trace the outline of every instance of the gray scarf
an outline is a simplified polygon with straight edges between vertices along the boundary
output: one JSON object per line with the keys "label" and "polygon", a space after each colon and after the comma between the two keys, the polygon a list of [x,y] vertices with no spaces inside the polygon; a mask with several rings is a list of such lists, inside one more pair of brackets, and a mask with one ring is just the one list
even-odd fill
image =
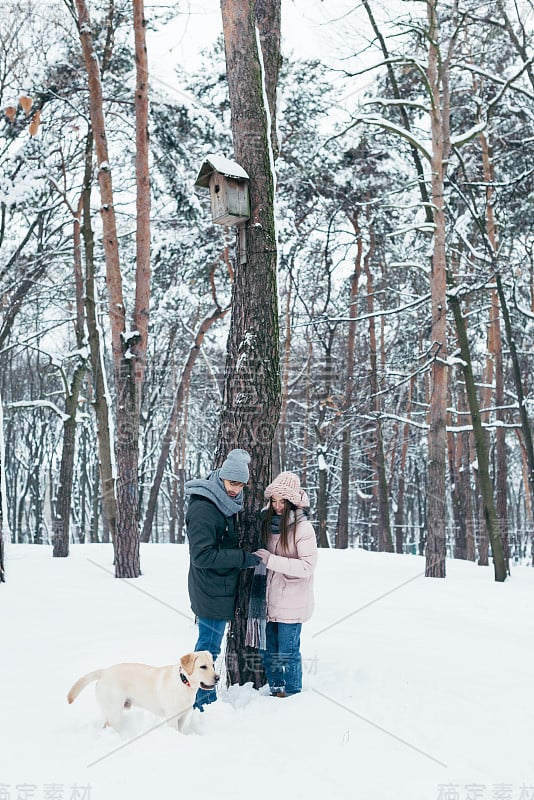
{"label": "gray scarf", "polygon": [[[267,611],[266,595],[267,583],[267,568],[262,562],[255,568],[251,584],[246,628],[245,645],[262,650],[266,650],[266,633]],[[289,515],[289,524],[298,523],[303,519],[308,519],[308,509],[299,509],[295,512],[291,511]],[[273,514],[271,521],[271,534],[280,535],[281,516]],[[261,513],[266,513],[266,507]]]}
{"label": "gray scarf", "polygon": [[266,650],[266,634],[267,612],[266,596],[267,582],[267,569],[263,562],[255,567],[251,584],[246,627],[245,646],[254,647],[262,650]]}
{"label": "gray scarf", "polygon": [[199,495],[208,499],[214,503],[224,516],[229,517],[240,512],[243,508],[243,490],[235,498],[231,498],[226,492],[223,481],[219,475],[220,470],[216,469],[210,474],[207,479],[194,479],[186,482],[185,487],[186,496]]}

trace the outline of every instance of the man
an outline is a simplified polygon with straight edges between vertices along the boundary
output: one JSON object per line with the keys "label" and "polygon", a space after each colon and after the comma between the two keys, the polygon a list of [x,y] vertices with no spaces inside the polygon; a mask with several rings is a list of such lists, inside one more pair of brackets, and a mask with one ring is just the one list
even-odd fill
{"label": "man", "polygon": [[[245,551],[239,547],[237,528],[237,514],[243,509],[243,490],[249,479],[249,454],[241,449],[233,449],[228,455],[221,468],[212,472],[207,479],[197,479],[186,482],[186,495],[189,499],[186,517],[186,530],[189,544],[190,562],[188,585],[191,607],[197,618],[199,630],[195,651],[208,650],[215,661],[220,652],[227,621],[233,619],[238,586],[239,573],[241,569],[256,566],[262,560],[256,555]],[[194,706],[203,712],[203,706],[216,700],[216,691],[199,689]]]}

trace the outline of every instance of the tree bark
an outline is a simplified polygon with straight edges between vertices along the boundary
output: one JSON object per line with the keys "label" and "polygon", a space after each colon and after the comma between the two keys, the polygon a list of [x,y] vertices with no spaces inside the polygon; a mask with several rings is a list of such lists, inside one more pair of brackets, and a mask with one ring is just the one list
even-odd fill
{"label": "tree bark", "polygon": [[334,344],[335,328],[330,327],[323,344],[325,354],[324,367],[324,382],[320,389],[317,419],[315,424],[316,440],[316,449],[318,468],[317,511],[318,537],[318,547],[330,548],[330,541],[328,535],[328,469],[327,454],[328,449],[327,440],[327,425],[326,416],[331,396],[331,384],[333,372],[332,353]]}
{"label": "tree bark", "polygon": [[460,303],[457,293],[449,293],[449,300],[455,320],[462,361],[462,368],[466,385],[466,389],[473,428],[473,432],[478,464],[478,477],[481,495],[483,515],[491,544],[494,567],[495,580],[501,582],[506,579],[507,572],[500,530],[493,497],[493,488],[489,471],[489,462],[486,438],[483,430],[472,367],[470,354],[464,318],[461,313]]}
{"label": "tree bark", "polygon": [[346,423],[342,431],[341,444],[341,459],[340,490],[337,525],[335,544],[336,549],[346,549],[349,545],[349,519],[350,497],[350,473],[351,435],[350,424]]}
{"label": "tree bark", "polygon": [[357,212],[350,217],[356,239],[356,253],[353,272],[350,278],[349,301],[349,320],[347,334],[347,351],[346,384],[342,410],[343,431],[341,445],[341,480],[336,537],[336,547],[340,549],[348,548],[349,538],[350,469],[351,463],[351,429],[350,416],[354,384],[357,302],[363,250],[363,245]]}
{"label": "tree bark", "polygon": [[132,347],[132,351],[136,357],[134,362],[135,392],[137,404],[137,415],[139,419],[147,355],[150,293],[151,274],[150,251],[151,236],[150,215],[151,204],[150,199],[149,142],[148,120],[149,106],[148,98],[149,78],[146,39],[146,20],[144,16],[144,0],[133,0],[133,19],[136,67],[135,114],[136,139],[136,289],[133,324],[138,336]]}
{"label": "tree bark", "polygon": [[516,392],[524,444],[526,452],[528,467],[528,484],[526,488],[530,493],[531,506],[534,507],[534,447],[530,422],[528,415],[519,359],[511,322],[508,306],[502,283],[500,271],[496,265],[495,270],[496,284],[504,323],[507,342],[509,348],[512,365],[512,371]]}
{"label": "tree bark", "polygon": [[428,445],[428,529],[426,547],[426,577],[445,577],[446,533],[446,454],[447,376],[446,285],[446,228],[444,198],[444,177],[449,148],[448,121],[449,106],[448,87],[443,85],[444,69],[439,50],[438,37],[437,0],[427,0],[429,52],[427,74],[431,104],[430,112],[432,143],[431,166],[431,187],[434,222],[435,226],[431,267],[431,334],[435,357],[432,365]]}
{"label": "tree bark", "polygon": [[[93,397],[92,402],[97,422],[96,431],[98,447],[100,480],[102,496],[102,510],[104,534],[102,540],[115,542],[117,513],[115,487],[115,479],[112,454],[112,440],[110,418],[109,395],[103,363],[102,338],[97,312],[97,298],[95,294],[94,255],[94,237],[91,222],[91,188],[93,141],[92,131],[88,130],[86,143],[84,187],[83,194],[83,220],[82,231],[85,255],[85,307],[93,386]],[[96,506],[94,516],[98,518]]]}
{"label": "tree bark", "polygon": [[[453,495],[457,509],[457,524],[458,528],[454,541],[454,558],[469,560],[475,560],[473,507],[471,483],[470,433],[466,430],[454,435],[454,448],[451,448],[454,466],[451,470],[451,478],[455,487]],[[457,403],[460,411],[464,411],[467,409],[464,388],[459,386]]]}
{"label": "tree bark", "polygon": [[[76,435],[76,417],[81,386],[87,367],[85,358],[78,356],[72,379],[69,386],[68,377],[65,375],[65,412],[68,416],[63,427],[62,452],[58,487],[52,517],[53,549],[53,557],[67,557],[69,552],[70,523]],[[81,231],[80,220],[83,204],[83,189],[73,221],[73,260],[76,303],[75,335],[78,351],[81,352],[84,345],[83,283],[81,249]]]}
{"label": "tree bark", "polygon": [[271,146],[274,158],[278,158],[279,150],[277,135],[277,125],[276,102],[278,78],[282,61],[281,52],[281,3],[277,0],[254,0],[254,12],[260,40],[263,59],[265,82],[265,90],[268,102],[270,117],[270,130]]}
{"label": "tree bark", "polygon": [[[488,375],[485,382],[487,386],[495,385],[495,416],[497,423],[495,435],[495,468],[496,510],[499,522],[507,571],[509,571],[508,532],[507,485],[506,431],[504,424],[504,406],[505,402],[501,322],[498,293],[495,287],[491,291],[488,343],[489,356],[491,363],[492,375]],[[480,137],[483,168],[486,187],[486,219],[487,235],[494,254],[498,252],[497,228],[493,209],[495,172],[487,136],[483,132]],[[489,401],[485,406],[490,407]]]}
{"label": "tree bark", "polygon": [[408,387],[408,395],[405,414],[407,421],[402,428],[401,441],[401,451],[400,460],[397,468],[398,478],[396,508],[394,516],[395,542],[395,552],[401,554],[405,552],[405,544],[406,538],[404,530],[405,522],[405,499],[406,479],[407,457],[410,432],[410,421],[412,414],[412,400],[415,383],[415,375],[410,380]]}
{"label": "tree bark", "polygon": [[304,378],[305,382],[305,408],[303,425],[302,446],[302,465],[301,482],[304,487],[307,483],[308,471],[308,454],[311,452],[310,447],[310,436],[311,398],[311,388],[312,384],[311,375],[311,367],[313,363],[313,356],[314,352],[313,341],[308,331],[306,331],[307,352],[306,369]]}
{"label": "tree bark", "polygon": [[363,260],[364,269],[366,277],[367,301],[367,312],[369,319],[369,348],[370,370],[370,384],[372,399],[372,404],[375,420],[373,467],[376,477],[374,494],[376,494],[378,517],[378,550],[382,552],[393,552],[388,496],[388,488],[382,431],[381,412],[378,394],[379,389],[378,376],[378,349],[374,310],[374,283],[370,265],[370,262],[375,250],[374,232],[371,223],[369,227],[370,247]]}
{"label": "tree bark", "polygon": [[327,496],[327,487],[328,471],[326,457],[326,446],[324,442],[324,428],[321,426],[316,426],[318,430],[318,441],[316,449],[317,454],[318,468],[317,510],[318,530],[318,546],[322,548],[328,548],[330,545],[327,530],[328,511]]}
{"label": "tree bark", "polygon": [[185,465],[186,459],[189,401],[189,384],[187,384],[184,397],[179,440],[175,449],[175,464],[173,490],[173,495],[175,499],[173,510],[173,522],[175,526],[174,538],[175,542],[181,543],[185,543],[185,494],[186,472]]}
{"label": "tree bark", "polygon": [[67,389],[65,400],[65,413],[69,416],[63,426],[62,452],[58,485],[52,518],[53,546],[53,557],[67,557],[69,552],[70,524],[76,438],[76,429],[77,425],[76,416],[81,385],[86,372],[86,365],[84,359],[78,363],[75,369],[71,384]]}
{"label": "tree bark", "polygon": [[114,544],[116,577],[138,577],[140,573],[138,516],[138,445],[139,425],[133,352],[129,349],[136,343],[139,334],[126,332],[126,314],[123,294],[112,180],[103,105],[103,97],[98,58],[94,49],[89,15],[85,0],[75,0],[78,16],[79,33],[86,71],[88,76],[90,115],[98,164],[98,180],[101,198],[101,212],[110,318],[112,352],[116,392],[116,455],[117,471],[116,488],[117,510],[117,526]]}
{"label": "tree bark", "polygon": [[[240,446],[251,454],[251,483],[245,494],[245,508],[240,521],[241,546],[251,550],[258,546],[260,533],[258,511],[263,502],[263,490],[271,479],[272,445],[280,410],[280,382],[277,277],[277,247],[274,216],[275,181],[269,106],[268,94],[274,99],[276,85],[267,86],[268,76],[273,74],[270,63],[279,64],[278,33],[271,34],[271,51],[262,53],[258,49],[256,22],[261,25],[263,19],[279,19],[280,0],[271,3],[271,13],[261,19],[255,20],[253,0],[221,0],[221,4],[235,159],[249,174],[251,219],[245,226],[247,251],[237,257],[232,297],[232,314],[227,349],[223,407],[218,431],[217,460],[220,464],[230,449]],[[244,647],[251,570],[243,572],[238,595],[235,621],[231,622],[227,645],[227,670],[229,683],[253,682],[256,686],[264,682],[261,660]],[[257,8],[266,9],[262,2]]]}

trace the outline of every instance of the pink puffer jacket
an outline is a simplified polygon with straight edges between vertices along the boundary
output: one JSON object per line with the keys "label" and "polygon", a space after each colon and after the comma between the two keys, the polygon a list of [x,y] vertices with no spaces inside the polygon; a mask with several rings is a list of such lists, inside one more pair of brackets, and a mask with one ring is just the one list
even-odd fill
{"label": "pink puffer jacket", "polygon": [[314,605],[313,588],[313,574],[317,561],[317,548],[315,531],[312,525],[304,516],[297,523],[294,536],[289,534],[289,551],[281,555],[280,535],[270,535],[266,547],[271,554],[267,562],[267,621],[288,623],[305,622],[311,617]]}

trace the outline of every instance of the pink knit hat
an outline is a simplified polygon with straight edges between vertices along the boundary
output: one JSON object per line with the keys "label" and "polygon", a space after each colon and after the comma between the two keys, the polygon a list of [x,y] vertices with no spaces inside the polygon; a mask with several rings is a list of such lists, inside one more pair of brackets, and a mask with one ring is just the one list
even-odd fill
{"label": "pink knit hat", "polygon": [[266,499],[270,499],[274,494],[288,501],[298,508],[310,508],[310,501],[308,495],[301,487],[299,477],[292,472],[284,471],[279,474],[266,488],[264,494]]}

